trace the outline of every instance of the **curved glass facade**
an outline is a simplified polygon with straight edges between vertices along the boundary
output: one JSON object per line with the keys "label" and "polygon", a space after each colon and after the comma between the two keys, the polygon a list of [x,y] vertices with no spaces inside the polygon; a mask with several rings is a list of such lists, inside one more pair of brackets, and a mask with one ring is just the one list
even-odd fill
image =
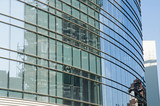
{"label": "curved glass facade", "polygon": [[75,106],[124,106],[131,105],[131,101],[136,99],[141,103],[145,103],[145,88],[143,59],[142,38],[142,32],[140,4],[138,0],[1,0],[0,3],[0,78],[0,96],[36,101],[63,104]]}

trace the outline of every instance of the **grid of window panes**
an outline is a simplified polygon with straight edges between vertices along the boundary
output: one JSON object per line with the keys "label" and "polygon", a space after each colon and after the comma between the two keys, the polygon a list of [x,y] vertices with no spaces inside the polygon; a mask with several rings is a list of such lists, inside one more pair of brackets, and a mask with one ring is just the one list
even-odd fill
{"label": "grid of window panes", "polygon": [[0,51],[0,95],[16,98],[21,98],[29,100],[37,100],[37,101],[54,103],[71,105],[75,106],[102,105],[106,106],[123,105],[127,105],[129,102],[130,96],[136,96],[128,93],[131,85],[136,78],[144,82],[143,75],[144,72],[142,46],[141,17],[138,4],[131,0],[1,0],[0,3]]}
{"label": "grid of window panes", "polygon": [[[86,11],[87,6],[82,4],[77,1],[67,1],[67,4],[59,0],[42,0],[38,1],[34,0],[4,0],[0,2],[3,9],[0,13],[1,13],[0,21],[2,21],[0,24],[2,33],[4,37],[2,37],[0,59],[1,63],[6,65],[0,67],[2,73],[0,78],[2,82],[0,86],[0,96],[6,96],[16,98],[21,98],[29,100],[37,100],[37,101],[54,103],[72,105],[76,106],[81,105],[98,105],[102,104],[101,85],[101,79],[100,75],[101,73],[101,69],[100,56],[96,56],[96,54],[99,54],[94,48],[100,49],[100,38],[92,33],[87,31],[89,29],[94,31],[92,27],[98,26],[97,24],[93,24],[94,20],[91,18],[87,18],[87,14],[91,11],[93,17],[98,17],[98,13],[94,16],[95,12],[91,9]],[[84,9],[86,13],[82,13],[74,8],[71,8],[68,4]],[[84,23],[90,22],[89,23],[91,27],[90,27]],[[89,48],[87,44],[91,46]],[[98,34],[98,31],[95,33]]]}

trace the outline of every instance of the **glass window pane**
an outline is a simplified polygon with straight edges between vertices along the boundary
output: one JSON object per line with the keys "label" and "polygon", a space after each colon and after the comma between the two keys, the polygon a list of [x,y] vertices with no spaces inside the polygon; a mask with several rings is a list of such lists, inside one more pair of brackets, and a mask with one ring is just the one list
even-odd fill
{"label": "glass window pane", "polygon": [[34,66],[29,65],[25,64],[24,67],[24,89],[25,91],[36,92],[36,67]]}
{"label": "glass window pane", "polygon": [[67,100],[63,100],[63,104],[70,106],[72,105],[72,101]]}
{"label": "glass window pane", "polygon": [[50,95],[55,96],[56,94],[56,72],[55,71],[51,71],[50,69],[49,74],[50,77],[49,78],[49,82],[50,86],[49,84],[50,89],[49,87],[50,91]]}
{"label": "glass window pane", "polygon": [[67,84],[64,84],[63,89],[63,97],[70,98],[71,98],[72,90],[72,86]]}
{"label": "glass window pane", "polygon": [[64,73],[63,76],[64,80],[63,78],[64,82],[63,80],[64,84],[71,85],[71,82],[72,78],[71,80],[72,76],[71,75]]}
{"label": "glass window pane", "polygon": [[63,104],[63,99],[57,99],[57,104]]}
{"label": "glass window pane", "polygon": [[90,54],[90,70],[91,72],[96,73],[96,57],[94,55]]}
{"label": "glass window pane", "polygon": [[94,10],[88,7],[88,14],[93,17],[94,17]]}
{"label": "glass window pane", "polygon": [[16,27],[12,27],[11,25],[11,48],[12,50],[21,51],[22,52],[24,48],[24,30]]}
{"label": "glass window pane", "polygon": [[77,8],[79,8],[79,1],[77,0],[72,0],[72,5]]}
{"label": "glass window pane", "polygon": [[9,15],[10,13],[10,0],[1,0],[0,7],[0,13],[5,13],[3,14]]}
{"label": "glass window pane", "polygon": [[56,41],[51,39],[49,39],[49,59],[53,60],[54,61],[56,57]]}
{"label": "glass window pane", "polygon": [[88,86],[88,80],[84,79],[83,80],[83,99],[84,101],[88,101],[88,97],[89,99],[88,94],[88,89],[89,91]]}
{"label": "glass window pane", "polygon": [[36,34],[26,31],[25,30],[24,39],[25,44],[24,42],[25,45],[25,49],[24,52],[29,54],[36,55]]}
{"label": "glass window pane", "polygon": [[3,90],[0,90],[0,96],[3,97],[7,97],[7,91]]}
{"label": "glass window pane", "polygon": [[67,13],[71,15],[71,7],[69,5],[65,4],[63,4],[63,10],[66,14]]}
{"label": "glass window pane", "polygon": [[62,5],[62,4],[60,0],[56,0],[56,7],[61,10],[62,8],[61,9]]}
{"label": "glass window pane", "polygon": [[72,50],[71,46],[64,44],[63,48],[64,46],[64,63],[67,64],[72,65]]}
{"label": "glass window pane", "polygon": [[48,14],[46,12],[39,10],[38,11],[38,25],[39,25],[46,28],[48,27]]}
{"label": "glass window pane", "polygon": [[24,57],[24,55],[19,53],[14,52],[10,52],[10,58],[13,59],[21,61],[23,61]]}
{"label": "glass window pane", "polygon": [[[1,59],[0,57],[0,65],[1,63],[0,68],[0,88],[7,88],[8,82],[8,75],[9,65],[9,61],[4,59]],[[2,64],[3,64],[3,65],[2,66]]]}
{"label": "glass window pane", "polygon": [[47,69],[39,68],[38,69],[38,74],[37,78],[38,76],[37,80],[38,84],[37,82],[37,88],[38,86],[37,91],[39,93],[48,94],[48,70]]}
{"label": "glass window pane", "polygon": [[101,61],[99,57],[97,57],[97,74],[101,75]]}
{"label": "glass window pane", "polygon": [[[37,2],[38,3],[38,7],[39,7],[45,10],[48,10],[48,6],[44,5],[47,4],[48,4],[48,0],[38,0],[42,2],[43,3]],[[41,4],[44,3],[46,4]]]}
{"label": "glass window pane", "polygon": [[[48,28],[48,13],[44,12],[45,11],[38,10],[38,25],[39,25],[43,27]],[[48,34],[48,31],[44,30],[45,29],[38,28],[38,32],[39,32],[46,35]]]}
{"label": "glass window pane", "polygon": [[96,103],[97,97],[96,93],[97,95],[96,84],[96,83],[92,81],[91,80],[90,87],[90,93],[91,101],[92,103]]}
{"label": "glass window pane", "polygon": [[84,51],[82,51],[82,69],[87,70],[88,70],[88,53]]}
{"label": "glass window pane", "polygon": [[55,1],[57,0],[48,0],[50,6],[56,7],[55,6]]}
{"label": "glass window pane", "polygon": [[10,65],[9,80],[9,88],[18,90],[22,90],[22,74],[24,69],[22,68],[24,67],[23,63],[16,62],[12,61],[10,61]]}
{"label": "glass window pane", "polygon": [[56,31],[61,34],[62,34],[62,19],[61,19],[57,17],[56,18]]}
{"label": "glass window pane", "polygon": [[81,91],[80,85],[81,79],[80,78],[75,76],[74,79],[73,93],[73,97],[74,99],[78,99],[79,100],[81,96],[81,92],[80,89]]}
{"label": "glass window pane", "polygon": [[36,9],[34,7],[27,5],[25,5],[25,21],[35,24],[36,24]]}
{"label": "glass window pane", "polygon": [[86,13],[87,13],[87,6],[81,3],[80,2],[81,10]]}
{"label": "glass window pane", "polygon": [[80,49],[74,48],[73,49],[73,66],[80,68]]}
{"label": "glass window pane", "polygon": [[56,103],[56,99],[55,98],[51,98],[50,96],[50,103]]}
{"label": "glass window pane", "polygon": [[[29,30],[37,32],[36,31],[36,26],[35,26],[25,23],[24,28],[28,29]],[[26,30],[26,32],[27,32],[27,31]]]}
{"label": "glass window pane", "polygon": [[38,59],[38,65],[39,65],[43,66],[48,67],[48,61],[43,59]]}
{"label": "glass window pane", "polygon": [[58,96],[62,97],[63,95],[63,74],[59,72],[57,72],[57,96]]}
{"label": "glass window pane", "polygon": [[57,64],[57,70],[63,71],[61,70],[63,70],[63,66],[59,64]]}
{"label": "glass window pane", "polygon": [[62,43],[57,41],[57,60],[58,62],[62,62]]}
{"label": "glass window pane", "polygon": [[24,3],[20,2],[16,0],[11,0],[11,10],[10,8],[11,12],[11,16],[16,17],[16,18],[24,20],[24,9],[25,11],[24,7]]}
{"label": "glass window pane", "polygon": [[86,15],[82,13],[81,14],[81,20],[87,23],[87,15]]}
{"label": "glass window pane", "polygon": [[49,67],[53,69],[55,69],[57,65],[57,64],[53,62],[49,62]]}
{"label": "glass window pane", "polygon": [[32,101],[36,100],[36,95],[30,94],[24,94],[24,99],[29,100],[34,100]]}
{"label": "glass window pane", "polygon": [[10,33],[9,28],[11,26],[1,23],[0,24],[0,30],[1,28],[0,33],[1,33],[0,36],[0,47],[7,48],[9,48],[9,31]]}
{"label": "glass window pane", "polygon": [[53,31],[55,31],[55,27],[56,25],[55,20],[55,16],[51,15],[49,15],[49,29]]}
{"label": "glass window pane", "polygon": [[48,102],[48,97],[44,96],[37,96],[37,101],[42,102]]}
{"label": "glass window pane", "polygon": [[93,18],[89,17],[88,16],[89,24],[93,26],[94,26],[94,22]]}
{"label": "glass window pane", "polygon": [[48,58],[48,38],[44,37],[39,35],[38,38],[38,56],[42,57],[43,58]]}
{"label": "glass window pane", "polygon": [[71,4],[71,0],[64,0],[65,2],[66,3]]}
{"label": "glass window pane", "polygon": [[74,106],[81,106],[81,103],[77,102],[74,102]]}
{"label": "glass window pane", "polygon": [[[63,25],[62,23],[63,29],[63,34],[67,36],[71,36],[72,29],[71,28],[71,23],[69,21],[63,20]],[[66,37],[62,38],[65,40],[63,41],[69,42],[71,40],[68,38],[64,38]],[[66,18],[68,18],[67,15]]]}
{"label": "glass window pane", "polygon": [[9,97],[14,98],[22,98],[22,93],[16,92],[11,92],[10,90],[9,95]]}
{"label": "glass window pane", "polygon": [[[72,9],[72,15],[77,18],[79,19],[79,11],[73,8]],[[75,0],[75,1],[76,1],[77,0]]]}
{"label": "glass window pane", "polygon": [[24,59],[24,61],[27,62],[34,64],[36,64],[36,58],[30,56],[26,56],[25,54]]}

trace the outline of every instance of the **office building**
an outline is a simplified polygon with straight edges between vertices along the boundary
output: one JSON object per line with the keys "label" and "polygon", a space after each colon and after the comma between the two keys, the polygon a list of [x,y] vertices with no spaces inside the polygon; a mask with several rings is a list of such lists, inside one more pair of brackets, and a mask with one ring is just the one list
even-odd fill
{"label": "office building", "polygon": [[157,65],[156,47],[156,42],[154,41],[143,41],[144,54],[144,58],[145,74],[146,85],[147,97],[147,105],[150,106],[158,106],[160,105],[159,92],[158,74]]}
{"label": "office building", "polygon": [[140,0],[0,0],[0,73],[4,74],[0,78],[1,83],[0,86],[0,96],[12,98],[58,104],[62,104],[76,106],[125,106],[130,103],[132,97],[134,97],[141,101],[143,105],[146,103],[145,98],[140,92],[135,95],[134,90],[130,87],[135,80],[139,80],[145,89],[144,71],[143,60],[141,15]]}

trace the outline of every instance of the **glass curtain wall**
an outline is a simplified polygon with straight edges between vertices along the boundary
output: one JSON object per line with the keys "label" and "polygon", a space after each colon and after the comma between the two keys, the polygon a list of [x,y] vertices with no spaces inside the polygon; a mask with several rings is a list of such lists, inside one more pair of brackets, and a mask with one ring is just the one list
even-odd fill
{"label": "glass curtain wall", "polygon": [[[16,98],[20,98],[28,100],[53,103],[70,105],[77,106],[102,105],[102,96],[101,73],[101,59],[99,49],[100,51],[100,42],[99,31],[100,25],[98,21],[99,19],[99,14],[97,10],[93,10],[97,8],[91,3],[87,1],[71,0],[2,0],[0,3],[1,10],[0,11],[0,27],[1,37],[0,50],[1,48],[0,57],[0,72],[2,73],[0,79],[4,81],[0,86],[0,96]],[[99,1],[94,2],[99,6]]]}
{"label": "glass curtain wall", "polygon": [[[44,102],[62,104],[73,106],[122,106],[133,105],[131,101],[137,101],[142,104],[146,104],[145,93],[145,85],[143,59],[141,14],[139,1],[135,0],[1,0],[0,3],[0,78],[0,96],[6,97],[17,98],[28,100]],[[140,92],[139,89],[143,89]]]}

